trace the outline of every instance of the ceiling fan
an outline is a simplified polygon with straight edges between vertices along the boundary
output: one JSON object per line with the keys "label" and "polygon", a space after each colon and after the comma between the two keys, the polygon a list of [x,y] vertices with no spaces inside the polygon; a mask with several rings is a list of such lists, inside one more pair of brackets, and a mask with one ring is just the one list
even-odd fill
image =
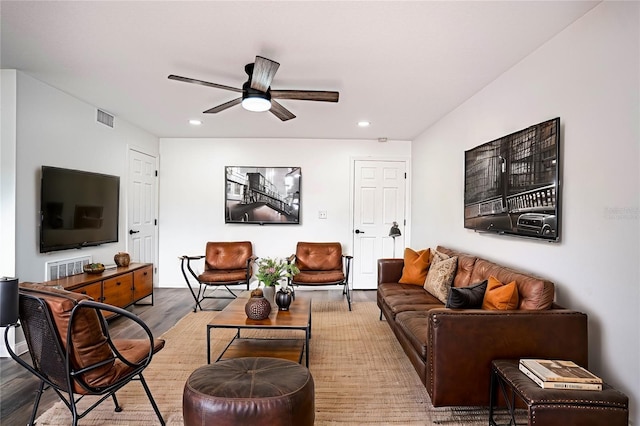
{"label": "ceiling fan", "polygon": [[285,99],[330,102],[338,102],[339,93],[334,91],[292,90],[271,90],[271,83],[280,65],[279,63],[260,56],[256,56],[255,62],[245,65],[245,71],[249,78],[243,85],[242,89],[176,75],[168,75],[169,79],[242,93],[242,96],[207,110],[203,113],[217,113],[236,105],[241,104],[247,110],[259,112],[268,110],[281,120],[286,121],[297,117],[274,99]]}

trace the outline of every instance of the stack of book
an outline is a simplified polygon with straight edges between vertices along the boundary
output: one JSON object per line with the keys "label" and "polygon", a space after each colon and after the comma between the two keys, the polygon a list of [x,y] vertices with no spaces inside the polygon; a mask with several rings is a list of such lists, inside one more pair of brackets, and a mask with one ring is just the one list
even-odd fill
{"label": "stack of book", "polygon": [[519,369],[526,375],[542,388],[549,389],[593,390],[602,390],[602,379],[571,361],[557,360],[533,359],[521,359],[519,363]]}

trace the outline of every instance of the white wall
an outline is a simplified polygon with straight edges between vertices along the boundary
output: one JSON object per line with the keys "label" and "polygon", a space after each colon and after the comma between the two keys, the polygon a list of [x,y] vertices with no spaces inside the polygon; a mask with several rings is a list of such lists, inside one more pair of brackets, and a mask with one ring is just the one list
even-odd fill
{"label": "white wall", "polygon": [[16,84],[16,70],[1,70],[0,79],[0,162],[0,276],[7,276],[11,277],[15,275],[15,262],[16,234],[15,230],[16,216]]}
{"label": "white wall", "polygon": [[[42,281],[45,277],[45,262],[58,259],[90,254],[95,262],[112,263],[115,252],[126,250],[127,235],[126,229],[127,171],[127,155],[129,147],[137,147],[153,155],[158,155],[158,138],[116,117],[113,129],[96,122],[96,107],[85,103],[59,90],[45,84],[22,72],[17,72],[17,160],[17,209],[16,232],[18,236],[16,246],[16,275],[23,281]],[[95,247],[89,247],[78,250],[67,250],[45,254],[39,254],[39,213],[40,169],[42,165],[64,167],[121,176],[119,242]]]}
{"label": "white wall", "polygon": [[[416,248],[443,244],[543,275],[556,283],[556,299],[563,305],[586,312],[589,317],[589,346],[590,368],[629,396],[634,424],[640,424],[637,404],[640,399],[640,318],[638,313],[640,280],[639,266],[640,252],[639,200],[640,194],[640,129],[639,3],[604,2],[419,136],[412,145],[413,187],[412,201],[413,232],[411,244]],[[557,116],[561,117],[562,170],[562,242],[555,244],[509,237],[478,234],[463,228],[464,150]],[[417,182],[427,182],[426,188]]]}
{"label": "white wall", "polygon": [[[392,141],[381,143],[372,140],[270,139],[160,139],[160,208],[159,287],[177,287],[186,286],[180,273],[178,256],[203,254],[207,241],[249,240],[253,242],[254,254],[263,257],[286,257],[294,253],[296,241],[341,241],[345,252],[351,252],[352,236],[350,209],[351,167],[353,158],[410,158],[410,141]],[[302,171],[301,190],[301,225],[278,225],[224,224],[225,178],[224,166],[300,166]],[[318,210],[327,210],[327,219],[318,219]]]}

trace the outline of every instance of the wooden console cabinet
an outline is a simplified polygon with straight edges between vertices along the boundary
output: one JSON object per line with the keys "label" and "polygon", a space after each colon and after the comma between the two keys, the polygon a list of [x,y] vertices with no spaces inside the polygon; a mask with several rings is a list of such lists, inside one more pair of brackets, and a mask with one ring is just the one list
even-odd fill
{"label": "wooden console cabinet", "polygon": [[[148,263],[132,263],[128,266],[106,269],[102,274],[92,274],[84,273],[46,282],[42,284],[59,286],[67,290],[85,294],[97,301],[124,308],[150,296],[153,305],[153,265]],[[113,313],[103,312],[106,318],[114,315]]]}

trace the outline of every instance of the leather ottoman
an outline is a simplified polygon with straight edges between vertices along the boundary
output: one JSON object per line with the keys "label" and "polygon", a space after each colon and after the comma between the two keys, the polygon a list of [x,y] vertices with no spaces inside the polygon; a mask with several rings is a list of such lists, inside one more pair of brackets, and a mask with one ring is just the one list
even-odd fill
{"label": "leather ottoman", "polygon": [[227,360],[200,367],[191,374],[185,385],[183,396],[183,416],[185,425],[267,425],[271,426],[300,425],[313,425],[315,417],[314,381],[308,369],[300,364],[283,359],[260,357],[247,357]]}
{"label": "leather ottoman", "polygon": [[[527,406],[528,425],[559,426],[573,425],[588,426],[627,426],[629,417],[627,396],[605,383],[601,391],[558,389],[543,389],[521,372],[518,367],[518,360],[493,360],[492,365],[492,381],[490,403],[489,425],[495,425],[493,410],[497,388],[501,387],[503,391],[508,390],[513,397],[517,396]],[[514,425],[516,424],[511,405],[510,412]]]}

